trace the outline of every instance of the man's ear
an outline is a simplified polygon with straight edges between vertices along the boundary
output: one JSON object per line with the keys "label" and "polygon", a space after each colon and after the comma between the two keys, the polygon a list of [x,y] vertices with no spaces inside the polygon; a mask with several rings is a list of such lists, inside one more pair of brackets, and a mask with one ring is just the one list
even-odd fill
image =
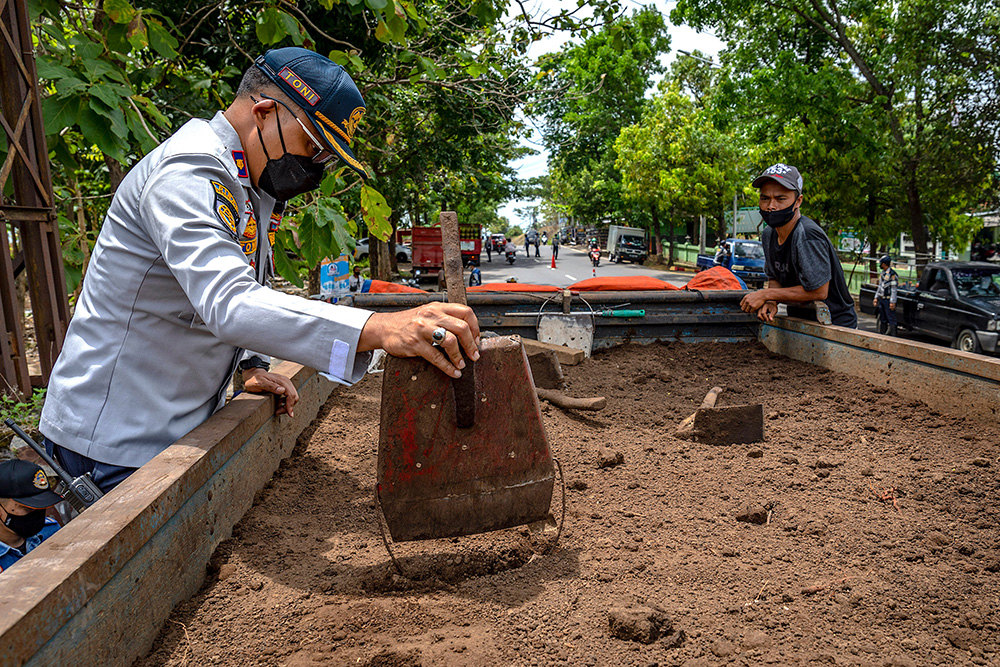
{"label": "man's ear", "polygon": [[252,104],[251,111],[255,123],[258,129],[263,129],[264,122],[271,113],[275,111],[276,105],[276,101],[269,99],[262,99]]}

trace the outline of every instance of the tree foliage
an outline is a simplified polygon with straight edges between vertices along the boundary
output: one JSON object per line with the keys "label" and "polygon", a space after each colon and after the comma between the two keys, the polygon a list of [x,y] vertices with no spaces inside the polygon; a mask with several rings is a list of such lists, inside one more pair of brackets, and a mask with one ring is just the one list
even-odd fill
{"label": "tree foliage", "polygon": [[574,29],[587,36],[617,13],[617,0],[593,0],[584,4],[594,10],[588,19],[580,19],[576,9],[554,12],[542,17],[517,16],[512,26],[503,24],[506,0],[319,0],[295,4],[280,0],[255,0],[237,3],[230,0],[85,0],[72,4],[54,0],[37,0],[32,13],[47,130],[71,290],[78,284],[110,197],[128,168],[191,117],[208,117],[229,104],[243,71],[266,49],[294,45],[314,49],[346,67],[358,83],[370,110],[353,148],[375,177],[366,187],[345,167],[327,175],[320,192],[304,195],[292,202],[276,241],[276,264],[281,274],[297,283],[320,258],[350,248],[361,225],[382,240],[407,216],[409,224],[435,216],[441,206],[465,206],[468,211],[494,207],[506,197],[513,177],[506,162],[519,154],[516,138],[523,129],[513,112],[526,99],[528,70],[521,57],[529,42],[554,29]]}
{"label": "tree foliage", "polygon": [[887,240],[903,229],[913,237],[920,262],[926,261],[928,240],[935,237],[952,243],[966,236],[961,217],[981,199],[997,163],[1000,127],[997,55],[1000,13],[995,3],[984,0],[908,0],[904,2],[874,0],[813,0],[807,3],[776,0],[748,3],[735,0],[680,0],[671,18],[699,29],[711,28],[728,43],[724,59],[730,77],[718,106],[746,130],[761,169],[776,158],[797,163],[806,178],[805,195],[838,226],[864,229],[872,238]]}
{"label": "tree foliage", "polygon": [[558,203],[582,222],[594,224],[608,219],[623,219],[630,207],[621,190],[621,176],[615,165],[614,143],[621,129],[638,121],[648,102],[645,97],[654,76],[664,72],[661,60],[670,43],[663,16],[653,8],[646,7],[606,25],[580,43],[542,57],[538,62],[537,93],[529,110],[542,119],[541,130],[544,144],[550,153],[549,163],[553,194],[558,192],[562,199]]}

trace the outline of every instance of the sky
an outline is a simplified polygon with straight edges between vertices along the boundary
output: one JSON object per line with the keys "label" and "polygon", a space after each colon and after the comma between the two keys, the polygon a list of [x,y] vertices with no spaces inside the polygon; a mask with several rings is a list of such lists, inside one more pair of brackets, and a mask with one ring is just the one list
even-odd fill
{"label": "sky", "polygon": [[[622,0],[628,14],[644,5],[652,4],[665,16],[671,40],[671,51],[665,56],[665,62],[669,64],[676,56],[678,51],[692,51],[696,49],[709,56],[714,57],[724,48],[724,44],[712,34],[699,33],[687,26],[676,26],[670,23],[669,14],[676,4],[676,0],[654,0],[643,3],[633,0]],[[547,172],[547,162],[548,154],[541,144],[541,138],[536,131],[530,141],[522,141],[522,145],[534,149],[538,154],[525,157],[512,163],[520,179],[526,179],[542,175]],[[568,33],[557,33],[531,45],[528,52],[528,58],[533,61],[543,54],[556,51],[570,39]],[[527,221],[522,219],[515,211],[515,209],[539,203],[535,201],[508,201],[498,209],[499,215],[506,218],[513,224],[526,228]],[[553,6],[576,7],[575,0],[571,2],[547,0],[529,0],[524,6],[534,15],[551,12]],[[515,3],[512,8],[519,9]]]}

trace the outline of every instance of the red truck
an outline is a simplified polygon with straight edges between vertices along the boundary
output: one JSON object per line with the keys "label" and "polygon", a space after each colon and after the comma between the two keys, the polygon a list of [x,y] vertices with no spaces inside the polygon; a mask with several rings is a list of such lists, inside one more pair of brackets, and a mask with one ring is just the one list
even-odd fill
{"label": "red truck", "polygon": [[[411,230],[412,234],[412,241],[413,269],[420,269],[423,275],[432,276],[440,272],[443,265],[443,255],[440,226],[432,227],[415,227]],[[478,266],[480,262],[480,255],[482,250],[481,225],[475,224],[460,224],[460,236],[463,266],[473,265]]]}

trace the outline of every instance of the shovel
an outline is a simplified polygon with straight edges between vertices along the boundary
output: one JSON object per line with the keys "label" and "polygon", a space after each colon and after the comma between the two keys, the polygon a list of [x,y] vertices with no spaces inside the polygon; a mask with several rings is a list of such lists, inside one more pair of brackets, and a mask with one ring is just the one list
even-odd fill
{"label": "shovel", "polygon": [[707,444],[722,445],[758,442],[764,439],[763,426],[763,410],[761,404],[754,404],[720,407],[716,405],[719,396],[724,390],[720,387],[712,387],[702,404],[695,413],[684,419],[675,431],[675,436]]}
{"label": "shovel", "polygon": [[[424,359],[388,357],[383,379],[377,482],[377,497],[393,542],[464,536],[547,520],[555,481],[555,470],[542,423],[540,408],[523,346],[517,336],[482,337],[479,360],[474,364],[467,358],[462,377],[454,381]],[[466,303],[456,212],[442,212],[441,220],[448,298],[451,303]]]}

